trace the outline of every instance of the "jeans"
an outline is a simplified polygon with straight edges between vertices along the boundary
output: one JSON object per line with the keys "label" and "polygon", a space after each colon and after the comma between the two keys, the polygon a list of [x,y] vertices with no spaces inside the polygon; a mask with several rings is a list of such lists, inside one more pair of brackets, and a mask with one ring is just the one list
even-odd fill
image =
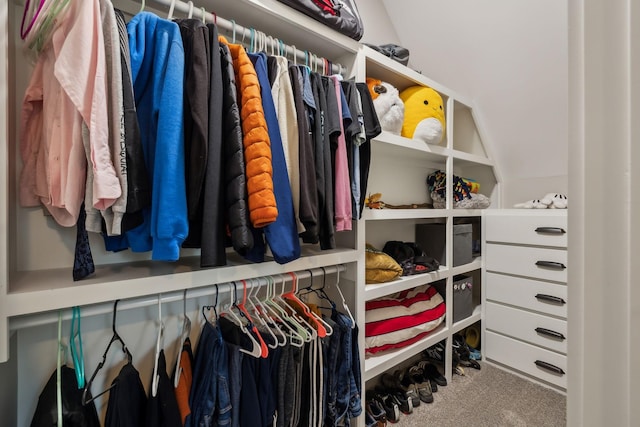
{"label": "jeans", "polygon": [[340,352],[342,340],[343,330],[336,322],[332,321],[333,334],[325,339],[327,341],[324,347],[325,356],[324,357],[324,374],[326,386],[325,391],[325,403],[324,426],[334,426],[338,417],[336,405],[337,397],[337,385],[339,372],[338,371],[338,356]]}
{"label": "jeans", "polygon": [[232,409],[231,422],[231,427],[240,427],[240,396],[242,380],[242,360],[244,356],[240,351],[240,346],[226,342],[228,352],[229,362],[230,397]]}
{"label": "jeans", "polygon": [[187,417],[185,425],[192,427],[213,427],[231,425],[231,404],[228,379],[229,377],[227,348],[218,329],[208,322],[203,327],[194,361],[193,382],[190,397],[191,414]]}
{"label": "jeans", "polygon": [[[338,325],[342,332],[342,336],[340,350],[338,358],[337,367],[338,376],[337,381],[337,390],[336,409],[337,415],[336,422],[341,425],[350,426],[349,418],[360,415],[362,411],[361,400],[359,391],[360,387],[356,385],[356,374],[354,371],[354,357],[352,353],[354,347],[352,343],[353,337],[352,323],[349,317],[341,313],[334,311],[332,318]],[[357,372],[357,376],[360,377],[359,366],[358,360]]]}

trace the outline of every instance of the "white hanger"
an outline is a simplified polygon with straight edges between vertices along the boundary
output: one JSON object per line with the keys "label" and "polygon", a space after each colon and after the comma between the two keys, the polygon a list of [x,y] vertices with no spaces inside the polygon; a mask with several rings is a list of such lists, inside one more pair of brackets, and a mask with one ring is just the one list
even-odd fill
{"label": "white hanger", "polygon": [[158,315],[159,327],[157,339],[156,343],[155,360],[152,379],[151,393],[154,398],[157,394],[158,384],[159,383],[158,364],[158,360],[160,352],[162,347],[162,343],[164,328],[164,324],[162,320],[162,311],[161,294],[158,294]]}
{"label": "white hanger", "polygon": [[250,305],[252,310],[253,316],[257,321],[271,336],[273,340],[273,344],[267,344],[269,348],[275,349],[275,348],[279,347],[279,341],[278,339],[261,314],[261,312],[258,308],[255,301],[252,297],[257,290],[259,286],[259,280],[256,279],[258,283],[254,286],[254,279],[251,279],[252,285],[250,288],[248,298],[247,296],[247,301]]}
{"label": "white hanger", "polygon": [[192,20],[193,14],[194,5],[192,1],[190,1],[192,0],[188,1],[189,10],[188,11],[188,18]]}
{"label": "white hanger", "polygon": [[267,294],[265,298],[265,307],[270,314],[277,320],[276,324],[280,327],[288,332],[287,336],[291,345],[301,348],[305,341],[303,336],[298,333],[284,318],[288,318],[287,313],[277,303],[273,298],[275,297],[275,281],[271,276],[267,276]]}
{"label": "white hanger", "polygon": [[176,364],[174,382],[174,388],[178,388],[179,380],[182,370],[180,363],[181,362],[182,348],[183,344],[190,335],[191,329],[191,321],[187,315],[186,308],[186,303],[187,289],[185,289],[183,295],[183,315],[184,319],[178,348],[178,352],[176,360]]}
{"label": "white hanger", "polygon": [[147,1],[143,0],[141,2],[141,7],[139,11],[139,13],[144,11],[144,10],[146,6],[146,2]]}
{"label": "white hanger", "polygon": [[167,18],[168,20],[172,20],[173,16],[173,14],[175,6],[176,0],[172,0],[170,6]]}
{"label": "white hanger", "polygon": [[199,8],[201,9],[202,15],[202,21],[205,25],[206,23],[206,15],[205,8],[203,7]]}
{"label": "white hanger", "polygon": [[[279,297],[281,301],[288,306],[292,312],[292,316],[309,332],[310,336],[308,342],[315,340],[318,336],[318,332],[304,317],[299,315],[291,305],[291,302],[299,301],[299,304],[306,307],[306,305],[296,297],[294,293],[293,294],[294,297],[289,300],[284,300],[283,296],[288,294],[290,298],[293,292],[284,292],[284,287],[286,282],[284,278],[283,278],[281,295]],[[292,287],[296,290],[297,277],[294,273],[290,273],[294,279],[294,283],[292,283]]]}
{"label": "white hanger", "polygon": [[240,328],[243,333],[249,338],[253,345],[252,350],[246,350],[242,348],[239,350],[245,353],[257,358],[261,357],[262,353],[262,349],[260,344],[246,328],[246,327],[240,318],[233,310],[235,304],[236,298],[235,294],[236,290],[236,284],[237,283],[233,282],[234,290],[233,295],[229,294],[231,295],[229,307],[225,308],[222,314],[228,314]]}
{"label": "white hanger", "polygon": [[266,300],[267,306],[274,314],[280,313],[281,316],[282,324],[289,332],[289,340],[291,344],[297,347],[302,347],[303,344],[311,340],[311,335],[295,318],[291,317],[284,307],[289,307],[286,303],[280,299],[276,292],[276,286],[275,279],[269,275],[268,279],[272,291],[268,300]]}
{"label": "white hanger", "polygon": [[347,304],[343,294],[339,286],[339,282],[340,272],[339,266],[336,266],[337,270],[337,274],[335,286],[342,300],[343,307],[345,310],[352,323],[352,329],[356,327],[356,322]]}

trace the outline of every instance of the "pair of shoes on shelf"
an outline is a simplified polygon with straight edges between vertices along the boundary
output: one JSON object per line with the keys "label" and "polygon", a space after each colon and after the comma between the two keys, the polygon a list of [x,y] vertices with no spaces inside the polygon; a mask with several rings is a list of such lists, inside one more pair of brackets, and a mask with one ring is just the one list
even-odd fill
{"label": "pair of shoes on shelf", "polygon": [[419,405],[420,401],[415,387],[413,384],[409,384],[409,386],[405,386],[402,381],[403,377],[400,370],[396,370],[393,374],[389,373],[383,373],[380,378],[382,387],[381,389],[393,395],[398,401],[398,405],[401,412],[405,414],[410,414],[413,412],[414,404]]}
{"label": "pair of shoes on shelf", "polygon": [[433,390],[433,384],[436,384],[438,386],[446,386],[447,382],[446,378],[441,374],[435,364],[425,360],[418,362],[417,366],[423,370],[423,375],[431,382]]}
{"label": "pair of shoes on shelf", "polygon": [[[400,413],[399,402],[396,396],[393,394],[388,393],[382,390],[377,389],[372,392],[367,392],[366,399],[372,412],[372,418],[374,413],[384,412],[384,423],[388,422],[397,423],[400,418]],[[376,419],[376,421],[381,421],[381,419]],[[372,411],[375,407],[376,412]]]}
{"label": "pair of shoes on shelf", "polygon": [[480,370],[481,368],[479,363],[475,359],[471,357],[471,350],[462,335],[458,334],[453,334],[452,348],[455,357],[456,354],[459,360],[459,365],[466,367],[471,367]]}
{"label": "pair of shoes on shelf", "polygon": [[408,369],[406,377],[410,378],[413,383],[416,387],[419,400],[425,403],[431,403],[434,401],[432,387],[430,380],[424,375],[424,370],[415,364]]}
{"label": "pair of shoes on shelf", "polygon": [[373,398],[370,397],[365,400],[365,423],[366,427],[387,427],[387,422],[386,413],[380,402]]}

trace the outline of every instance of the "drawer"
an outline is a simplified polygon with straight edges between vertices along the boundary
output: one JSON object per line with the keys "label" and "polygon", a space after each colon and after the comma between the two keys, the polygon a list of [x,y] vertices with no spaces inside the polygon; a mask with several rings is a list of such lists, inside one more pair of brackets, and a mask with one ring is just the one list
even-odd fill
{"label": "drawer", "polygon": [[547,382],[566,389],[567,385],[567,357],[563,355],[495,333],[487,331],[485,335],[485,342],[482,348],[488,360],[492,360]]}
{"label": "drawer", "polygon": [[564,318],[566,319],[567,315],[567,286],[563,284],[558,284],[487,272],[486,275],[486,299],[503,303],[539,312]]}
{"label": "drawer", "polygon": [[485,313],[485,318],[486,328],[521,340],[559,352],[566,354],[567,348],[567,324],[566,320],[562,320],[536,313],[529,312],[515,308],[490,302],[486,304]]}
{"label": "drawer", "polygon": [[563,211],[561,215],[555,213],[547,212],[547,214],[509,215],[488,215],[482,220],[486,222],[485,234],[486,232],[486,241],[491,242],[500,242],[533,245],[559,247],[567,247],[567,216]]}
{"label": "drawer", "polygon": [[567,253],[566,249],[545,248],[509,245],[491,243],[486,245],[486,261],[485,266],[487,271],[499,272],[555,281],[562,282],[566,282],[567,278]]}

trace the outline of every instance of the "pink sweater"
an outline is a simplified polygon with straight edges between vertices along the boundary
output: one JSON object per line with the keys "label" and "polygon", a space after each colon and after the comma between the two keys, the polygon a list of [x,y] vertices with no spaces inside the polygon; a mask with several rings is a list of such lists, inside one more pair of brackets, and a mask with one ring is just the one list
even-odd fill
{"label": "pink sweater", "polygon": [[346,231],[351,230],[352,212],[350,183],[346,145],[342,116],[341,85],[338,76],[330,76],[335,88],[340,119],[340,127],[341,133],[338,137],[338,143],[335,155],[335,187],[334,191],[335,207],[335,221],[336,231]]}
{"label": "pink sweater", "polygon": [[20,179],[20,201],[23,206],[37,206],[42,203],[61,226],[72,226],[76,224],[84,194],[87,163],[82,142],[82,122],[86,123],[90,134],[91,164],[94,176],[93,189],[93,206],[98,209],[105,209],[113,204],[122,192],[113,166],[109,145],[109,131],[107,111],[105,54],[98,0],[71,1],[66,12],[58,17],[61,21],[52,34],[50,43],[43,49],[38,59],[23,101],[20,145],[23,167]]}

